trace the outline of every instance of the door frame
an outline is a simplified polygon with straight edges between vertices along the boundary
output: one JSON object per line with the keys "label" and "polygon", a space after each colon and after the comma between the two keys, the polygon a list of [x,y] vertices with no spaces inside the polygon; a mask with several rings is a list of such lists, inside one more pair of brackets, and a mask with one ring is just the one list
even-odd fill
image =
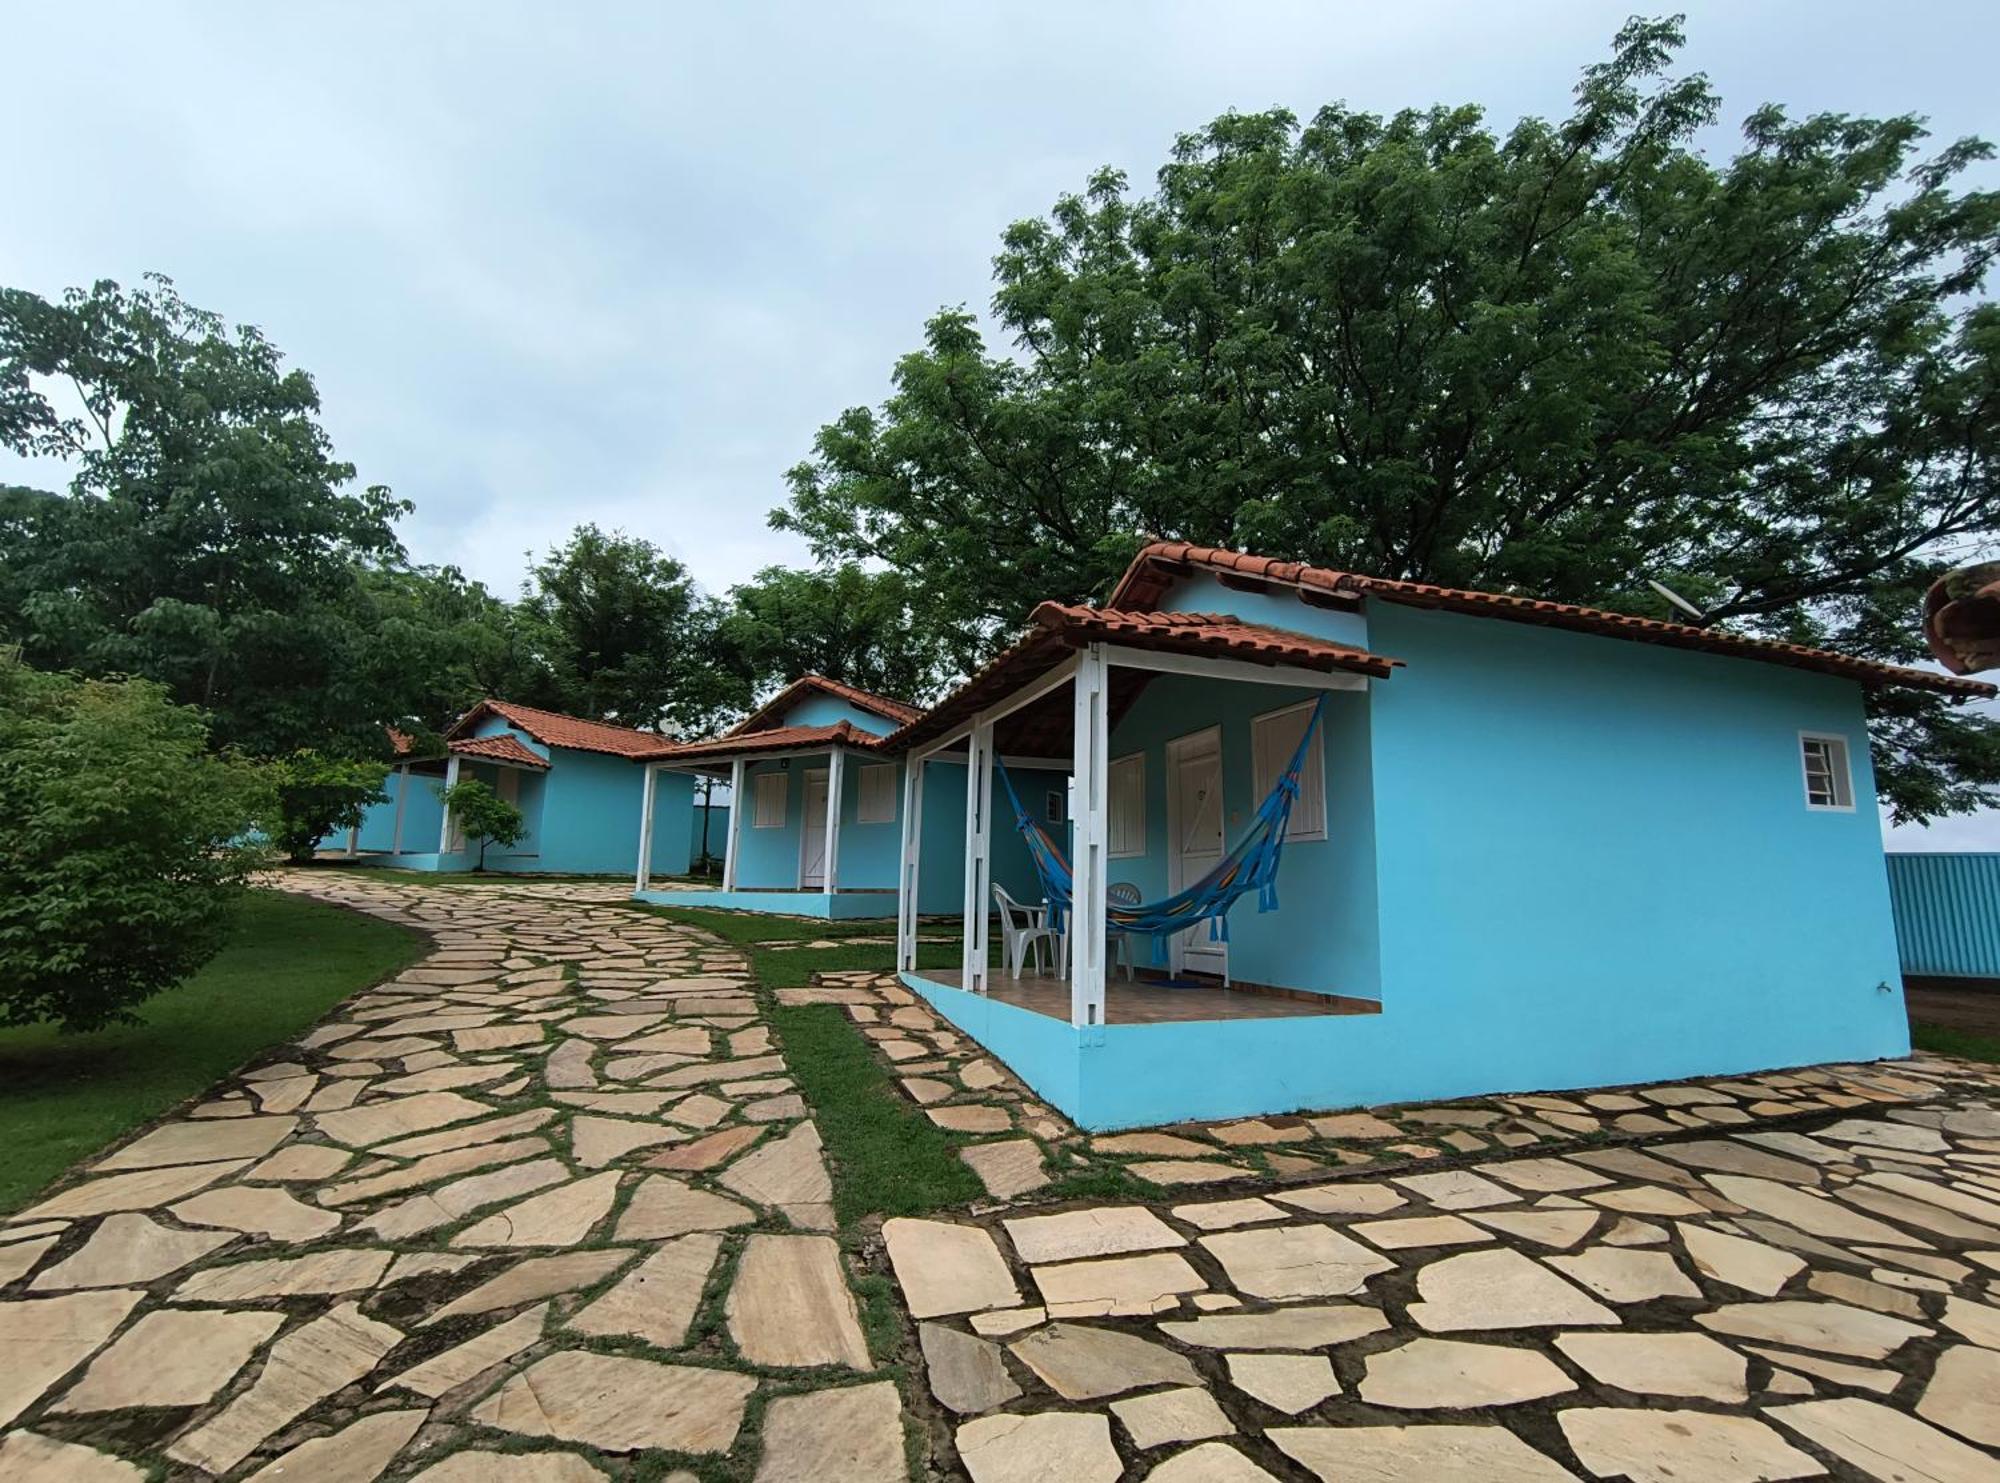
{"label": "door frame", "polygon": [[[1188,758],[1204,759],[1213,755],[1218,790],[1224,789],[1222,725],[1216,724],[1168,740],[1164,747],[1167,818],[1167,872],[1169,893],[1183,890],[1187,879],[1183,863],[1179,773]],[[1169,939],[1170,967],[1176,975],[1184,971],[1187,933],[1207,928],[1201,925],[1176,933]],[[1221,961],[1221,976],[1226,984],[1229,976],[1227,941],[1205,942],[1199,952],[1213,951]],[[1218,803],[1222,828],[1221,853],[1228,852],[1226,797]]]}
{"label": "door frame", "polygon": [[[821,880],[818,889],[824,889],[825,873],[825,824],[827,792],[830,787],[830,767],[813,769],[801,769],[802,785],[802,808],[797,876],[797,888],[802,891],[808,889],[807,878],[808,845],[812,823],[816,813],[823,839]],[[816,810],[811,797],[816,779],[821,790]]]}

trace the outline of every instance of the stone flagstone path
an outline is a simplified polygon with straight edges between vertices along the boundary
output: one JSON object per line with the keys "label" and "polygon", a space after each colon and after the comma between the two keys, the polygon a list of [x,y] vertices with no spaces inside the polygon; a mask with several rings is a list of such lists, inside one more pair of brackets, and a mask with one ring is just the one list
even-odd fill
{"label": "stone flagstone path", "polygon": [[524,882],[430,887],[318,871],[280,883],[428,930],[436,950],[176,1117],[126,1142],[0,1225],[0,1480],[168,1478],[522,1480],[572,1483],[633,1473],[684,1480],[715,1464],[732,1477],[862,1483],[904,1477],[904,1408],[864,1336],[847,1256],[832,1236],[831,1190],[816,1131],[760,1016],[739,956],[709,937],[613,905],[619,889]]}

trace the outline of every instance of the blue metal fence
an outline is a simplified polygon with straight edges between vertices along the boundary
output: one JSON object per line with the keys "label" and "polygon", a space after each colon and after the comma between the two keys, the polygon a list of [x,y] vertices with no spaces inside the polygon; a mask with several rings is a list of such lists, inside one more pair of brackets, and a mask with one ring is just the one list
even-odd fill
{"label": "blue metal fence", "polygon": [[1902,969],[1908,975],[2000,978],[2000,853],[1888,853],[1888,874]]}

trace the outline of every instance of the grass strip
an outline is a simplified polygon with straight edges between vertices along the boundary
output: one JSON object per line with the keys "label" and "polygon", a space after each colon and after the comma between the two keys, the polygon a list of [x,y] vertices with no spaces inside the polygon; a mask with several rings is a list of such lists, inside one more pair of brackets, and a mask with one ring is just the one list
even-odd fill
{"label": "grass strip", "polygon": [[1989,1063],[2000,1063],[2000,1038],[1969,1031],[1925,1024],[1912,1024],[1911,1031],[1913,1045],[1918,1049]]}
{"label": "grass strip", "polygon": [[137,1007],[144,1022],[64,1037],[50,1025],[0,1029],[0,1213],[18,1208],[66,1169],[205,1088],[274,1045],[289,1040],[355,991],[399,971],[428,951],[425,937],[400,925],[280,892],[259,890],[246,895],[224,950],[188,980]]}
{"label": "grass strip", "polygon": [[[757,912],[668,906],[631,901],[630,908],[674,922],[707,930],[737,946],[752,946],[763,943],[829,940],[861,936],[893,939],[896,930],[894,919],[834,921],[789,917]],[[880,943],[885,968],[894,965],[893,940]]]}
{"label": "grass strip", "polygon": [[914,1216],[969,1203],[985,1193],[978,1179],[956,1154],[960,1139],[936,1127],[892,1085],[871,1045],[838,1007],[829,1005],[775,1006],[770,1012],[788,1065],[811,1109],[832,1165],[836,1217],[843,1229],[868,1216]]}

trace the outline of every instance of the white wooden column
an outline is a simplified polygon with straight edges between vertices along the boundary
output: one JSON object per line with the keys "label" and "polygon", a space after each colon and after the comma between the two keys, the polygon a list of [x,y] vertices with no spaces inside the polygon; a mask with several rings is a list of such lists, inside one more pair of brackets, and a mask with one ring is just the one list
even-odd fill
{"label": "white wooden column", "polygon": [[723,891],[732,891],[736,889],[737,871],[737,847],[743,812],[748,803],[744,794],[745,770],[743,758],[737,757],[731,763],[731,784],[732,794],[729,823],[726,833],[723,873]]}
{"label": "white wooden column", "polygon": [[358,845],[360,826],[356,825],[350,828],[344,853],[346,857],[351,859],[357,857],[359,852]]}
{"label": "white wooden column", "polygon": [[635,891],[643,892],[650,887],[650,858],[652,850],[655,803],[658,769],[657,764],[643,764],[642,807],[639,835],[639,849],[635,880]]}
{"label": "white wooden column", "polygon": [[987,991],[990,872],[990,821],[994,723],[983,717],[973,727],[967,741],[965,890],[963,919],[964,939],[961,988],[981,995]]}
{"label": "white wooden column", "polygon": [[1106,927],[1108,716],[1108,667],[1102,645],[1091,645],[1081,651],[1074,683],[1073,797],[1074,821],[1072,905],[1069,933],[1072,1024],[1078,1028],[1104,1024]]}
{"label": "white wooden column", "polygon": [[410,766],[406,763],[397,767],[397,785],[393,827],[391,856],[400,855],[403,850],[403,825],[406,799],[410,783]]}
{"label": "white wooden column", "polygon": [[[447,805],[442,812],[438,853],[442,855],[448,852],[451,836],[451,810]],[[459,781],[460,757],[454,754],[449,757],[445,781],[445,791],[449,791]]]}
{"label": "white wooden column", "polygon": [[904,763],[898,914],[898,966],[901,971],[915,972],[916,964],[920,884],[921,813],[925,762],[911,754]]}
{"label": "white wooden column", "polygon": [[844,751],[838,747],[829,752],[829,770],[827,792],[825,836],[825,855],[823,873],[823,891],[830,898],[836,893]]}

